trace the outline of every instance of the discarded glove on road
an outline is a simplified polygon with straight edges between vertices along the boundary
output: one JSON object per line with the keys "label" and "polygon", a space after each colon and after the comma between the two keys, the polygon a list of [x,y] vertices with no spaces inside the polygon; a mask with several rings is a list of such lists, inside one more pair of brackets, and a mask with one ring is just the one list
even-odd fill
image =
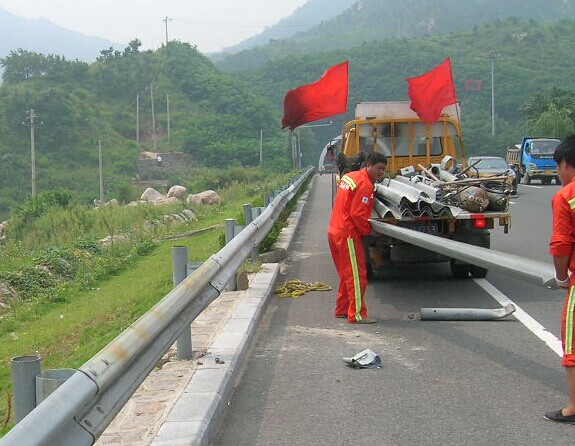
{"label": "discarded glove on road", "polygon": [[342,358],[345,363],[350,366],[356,368],[381,368],[382,362],[380,357],[376,353],[369,349],[365,349],[354,356],[349,358]]}
{"label": "discarded glove on road", "polygon": [[333,289],[331,287],[320,282],[312,283],[308,282],[304,282],[297,280],[289,280],[282,285],[277,288],[274,292],[278,298],[296,298],[300,297],[309,291],[329,291]]}

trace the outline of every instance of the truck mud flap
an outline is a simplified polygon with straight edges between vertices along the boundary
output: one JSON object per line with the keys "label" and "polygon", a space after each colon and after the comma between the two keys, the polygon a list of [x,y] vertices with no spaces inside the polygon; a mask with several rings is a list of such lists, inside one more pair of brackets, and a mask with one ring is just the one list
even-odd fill
{"label": "truck mud flap", "polygon": [[496,309],[484,309],[462,308],[420,308],[421,320],[475,321],[490,320],[500,319],[510,315],[515,312],[516,308],[513,304],[509,304],[504,307]]}

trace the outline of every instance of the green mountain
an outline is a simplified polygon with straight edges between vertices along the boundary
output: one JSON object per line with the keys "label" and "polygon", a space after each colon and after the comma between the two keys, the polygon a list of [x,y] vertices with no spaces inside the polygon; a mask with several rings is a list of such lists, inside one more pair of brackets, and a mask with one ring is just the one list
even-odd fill
{"label": "green mountain", "polygon": [[320,52],[357,47],[367,43],[390,38],[397,39],[442,35],[469,29],[482,24],[513,17],[541,22],[554,22],[561,19],[575,18],[575,0],[436,0],[432,1],[420,0],[357,0],[354,5],[337,16],[310,29],[293,35],[289,38],[273,40],[266,44],[227,56],[217,62],[218,67],[225,70],[234,71],[254,68],[270,61],[284,58],[290,55],[300,55],[312,52]]}
{"label": "green mountain", "polygon": [[114,45],[111,41],[99,38],[86,36],[82,34],[62,28],[44,19],[28,19],[20,17],[0,8],[0,57],[5,57],[12,51],[20,49],[46,54],[56,54],[71,60],[93,61],[98,57],[100,50]]}

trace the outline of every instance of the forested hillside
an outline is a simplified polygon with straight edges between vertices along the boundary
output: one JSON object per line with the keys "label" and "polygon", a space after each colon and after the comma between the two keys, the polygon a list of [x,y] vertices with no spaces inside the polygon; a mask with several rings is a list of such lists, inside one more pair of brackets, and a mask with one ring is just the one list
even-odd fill
{"label": "forested hillside", "polygon": [[[134,40],[124,51],[104,50],[98,60],[92,64],[24,51],[15,51],[0,61],[5,70],[0,95],[0,215],[4,215],[11,206],[24,200],[30,193],[30,176],[31,138],[26,112],[34,108],[36,117],[35,137],[38,192],[61,187],[72,190],[81,202],[90,202],[98,196],[98,139],[102,144],[104,174],[111,197],[117,196],[136,175],[136,161],[143,150],[153,150],[153,121],[156,126],[157,151],[182,151],[193,156],[199,166],[257,165],[259,161],[260,130],[264,128],[265,162],[278,167],[289,167],[291,159],[283,153],[286,144],[278,125],[281,112],[247,86],[230,75],[218,71],[209,60],[189,44],[172,42],[156,51],[139,51],[140,41]],[[139,107],[140,148],[136,142],[137,122],[136,103]],[[170,136],[167,140],[169,99]],[[153,93],[155,112],[152,116],[151,98]]]}
{"label": "forested hillside", "polygon": [[354,5],[331,20],[326,20],[314,28],[296,34],[289,38],[273,40],[266,44],[225,57],[217,62],[218,67],[232,71],[250,69],[264,64],[269,61],[283,58],[290,55],[300,55],[313,52],[347,49],[387,38],[404,39],[425,36],[443,35],[464,30],[469,30],[478,25],[512,17],[534,20],[538,22],[554,22],[562,19],[575,18],[575,0],[433,0],[357,0]]}
{"label": "forested hillside", "polygon": [[[571,119],[566,124],[572,126],[575,109],[575,98],[572,72],[573,64],[571,55],[575,49],[575,21],[564,21],[553,25],[515,19],[478,26],[458,34],[398,40],[390,39],[369,43],[356,48],[284,58],[267,64],[263,68],[237,73],[262,94],[266,95],[280,108],[286,91],[296,86],[316,81],[327,68],[345,60],[350,60],[350,97],[347,117],[351,118],[356,102],[363,101],[408,100],[406,78],[426,73],[447,57],[451,57],[454,79],[458,96],[461,102],[464,134],[469,153],[495,153],[501,155],[507,145],[517,143],[527,129],[522,124],[523,118],[528,121],[535,119],[548,107],[551,95],[560,100],[551,101],[559,115],[567,113]],[[324,144],[340,132],[344,120],[341,116],[333,120],[333,126],[300,129],[305,145],[314,147],[317,155]],[[492,138],[491,115],[491,61],[494,68],[496,136]]]}

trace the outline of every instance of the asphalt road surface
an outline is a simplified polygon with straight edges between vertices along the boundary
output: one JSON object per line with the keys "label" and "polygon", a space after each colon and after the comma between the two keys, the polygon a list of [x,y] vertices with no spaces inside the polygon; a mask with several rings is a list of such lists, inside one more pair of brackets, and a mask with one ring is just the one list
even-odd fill
{"label": "asphalt road surface", "polygon": [[[370,316],[379,320],[373,325],[353,325],[333,316],[335,292],[315,291],[297,299],[273,297],[267,309],[250,356],[213,446],[291,445],[574,445],[575,426],[557,424],[542,419],[545,411],[561,408],[566,401],[566,384],[558,350],[559,324],[564,295],[563,291],[552,291],[514,277],[490,271],[486,279],[452,279],[447,263],[399,266],[369,284],[366,299]],[[331,207],[330,176],[317,176],[311,190],[281,281],[291,279],[325,283],[337,288],[337,278],[328,249],[326,233]],[[548,243],[551,230],[551,198],[559,186],[520,185],[519,194],[511,204],[512,226],[508,235],[500,227],[492,231],[492,249],[549,262]],[[420,321],[419,310],[423,307],[499,308],[506,300],[515,303],[519,311],[507,319],[495,321]],[[341,358],[351,356],[368,347],[380,355],[383,365],[380,369],[354,369],[345,365]]]}

